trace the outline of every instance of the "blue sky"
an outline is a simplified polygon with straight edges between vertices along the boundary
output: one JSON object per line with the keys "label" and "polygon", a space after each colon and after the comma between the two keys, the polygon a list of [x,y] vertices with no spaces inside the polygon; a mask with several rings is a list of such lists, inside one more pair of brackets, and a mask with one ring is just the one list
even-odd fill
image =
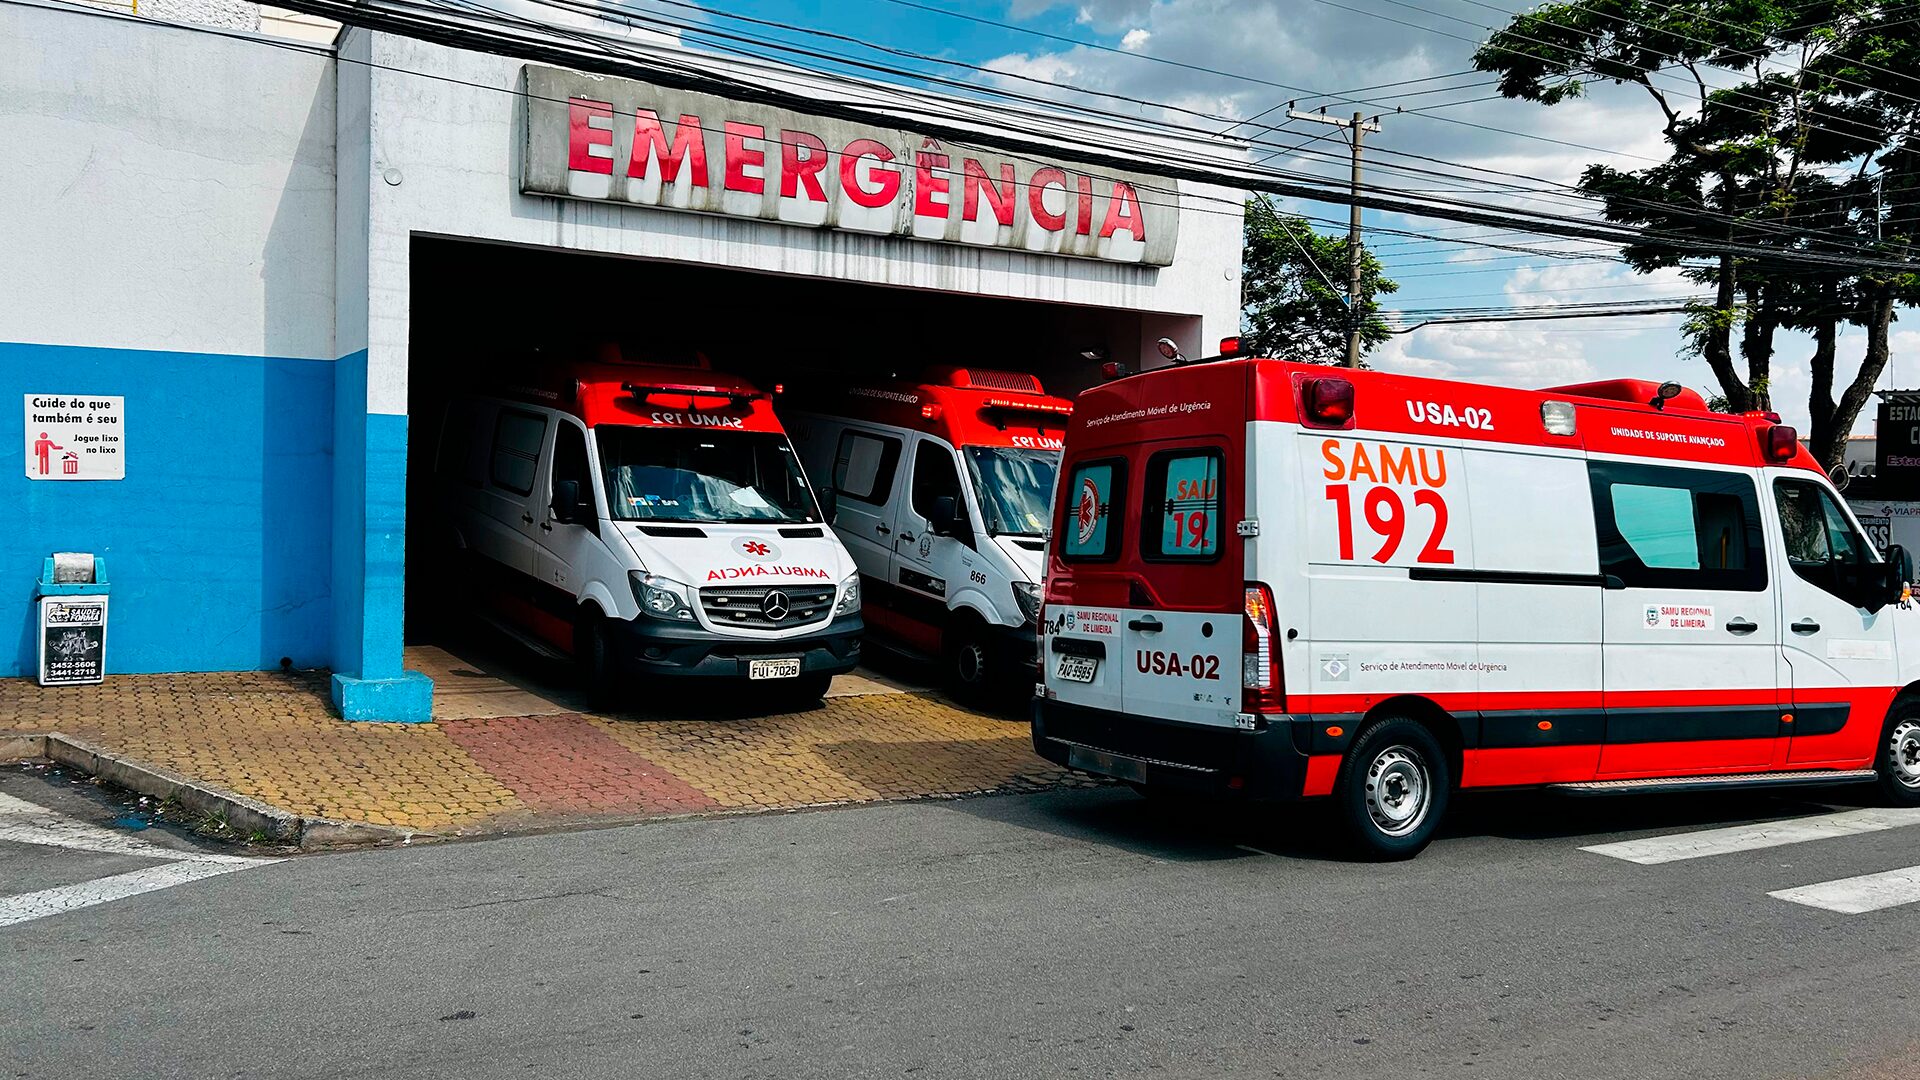
{"label": "blue sky", "polygon": [[[746,25],[687,9],[647,4],[663,15],[935,73],[942,77],[1117,109],[1130,108],[1080,91],[1122,94],[1191,111],[1157,116],[1199,126],[1193,112],[1241,120],[1279,107],[1263,121],[1282,130],[1258,133],[1277,147],[1299,147],[1271,164],[1336,180],[1345,178],[1344,147],[1310,122],[1281,123],[1288,99],[1348,112],[1356,105],[1261,84],[1276,83],[1324,93],[1439,76],[1446,78],[1361,93],[1386,129],[1369,137],[1372,182],[1409,189],[1454,189],[1457,197],[1499,202],[1517,198],[1500,177],[1395,154],[1417,155],[1568,183],[1595,160],[1633,169],[1662,156],[1656,107],[1637,87],[1601,86],[1580,101],[1551,108],[1493,98],[1489,77],[1469,72],[1469,54],[1516,0],[1113,0],[909,0],[1012,25],[1012,29],[983,25],[893,0],[733,0],[726,12],[838,33],[865,42],[991,69],[986,73],[862,52],[856,46]],[[1708,392],[1714,387],[1702,360],[1679,356],[1678,315],[1566,322],[1431,327],[1397,338],[1373,357],[1382,369],[1521,385],[1540,385],[1616,376],[1674,378]],[[1664,299],[1699,291],[1673,275],[1642,277],[1613,262],[1567,260],[1374,233],[1368,242],[1402,287],[1392,304],[1412,308]],[[1805,425],[1808,340],[1783,333],[1775,359],[1775,406],[1790,421]],[[1366,224],[1569,251],[1590,245],[1369,211]],[[1920,346],[1920,333],[1895,326],[1895,362],[1882,387],[1900,376],[1900,359]],[[1561,213],[1591,208],[1578,199],[1537,197],[1508,204]],[[1839,376],[1850,379],[1863,343],[1857,331],[1842,340]],[[1345,206],[1296,202],[1294,211],[1343,223]],[[1412,174],[1394,166],[1439,171],[1440,177]],[[1247,77],[1225,77],[1192,69],[1206,67]],[[1856,430],[1871,431],[1871,409]]]}

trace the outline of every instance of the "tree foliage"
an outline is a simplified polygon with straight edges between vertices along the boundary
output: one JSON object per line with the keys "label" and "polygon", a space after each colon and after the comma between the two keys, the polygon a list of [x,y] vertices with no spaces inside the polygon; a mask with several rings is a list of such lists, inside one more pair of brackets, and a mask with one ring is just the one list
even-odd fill
{"label": "tree foliage", "polygon": [[[1265,198],[1255,197],[1247,203],[1244,228],[1242,295],[1243,350],[1251,354],[1318,363],[1341,364],[1345,359],[1350,320],[1345,294],[1351,265],[1348,238],[1325,236],[1313,230],[1305,219],[1276,210]],[[1397,292],[1398,284],[1383,277],[1380,263],[1362,248],[1359,307],[1362,355],[1391,338],[1390,329],[1380,316],[1377,295]]]}
{"label": "tree foliage", "polygon": [[[1667,158],[1632,172],[1597,163],[1584,170],[1579,187],[1601,199],[1607,219],[1643,227],[1646,240],[1623,249],[1627,262],[1641,273],[1673,266],[1714,293],[1695,305],[1684,328],[1687,351],[1706,360],[1732,412],[1770,408],[1775,336],[1783,328],[1812,336],[1810,413],[1812,450],[1829,466],[1843,459],[1845,438],[1887,362],[1889,326],[1897,308],[1920,298],[1914,274],[1807,264],[1794,255],[1870,252],[1882,258],[1911,260],[1920,214],[1920,4],[1857,0],[1568,0],[1521,13],[1477,50],[1475,67],[1499,74],[1502,95],[1552,105],[1582,95],[1594,79],[1640,87],[1658,107]],[[1834,373],[1839,333],[1848,325],[1864,328],[1866,343],[1857,377],[1835,398]],[[1732,243],[1775,249],[1779,256],[1699,256],[1700,248]]]}

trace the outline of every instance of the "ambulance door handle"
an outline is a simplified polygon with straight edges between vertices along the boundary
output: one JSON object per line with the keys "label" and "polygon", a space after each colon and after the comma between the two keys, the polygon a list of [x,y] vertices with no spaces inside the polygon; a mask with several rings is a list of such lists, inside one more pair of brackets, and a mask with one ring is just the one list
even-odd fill
{"label": "ambulance door handle", "polygon": [[1149,616],[1145,618],[1130,620],[1127,625],[1130,630],[1145,633],[1156,633],[1163,629],[1163,624],[1153,617]]}
{"label": "ambulance door handle", "polygon": [[1820,631],[1820,623],[1810,619],[1802,619],[1791,624],[1792,631],[1798,634],[1812,634]]}
{"label": "ambulance door handle", "polygon": [[889,526],[883,523],[876,525],[876,531],[882,535],[889,535],[892,531]]}
{"label": "ambulance door handle", "polygon": [[532,524],[534,520],[530,513],[523,513],[521,517],[522,522],[526,524]]}
{"label": "ambulance door handle", "polygon": [[1740,617],[1736,617],[1725,624],[1727,631],[1737,635],[1743,635],[1751,633],[1758,629],[1757,624],[1749,620]]}
{"label": "ambulance door handle", "polygon": [[898,542],[912,543],[916,540],[912,533],[904,532],[900,535]]}

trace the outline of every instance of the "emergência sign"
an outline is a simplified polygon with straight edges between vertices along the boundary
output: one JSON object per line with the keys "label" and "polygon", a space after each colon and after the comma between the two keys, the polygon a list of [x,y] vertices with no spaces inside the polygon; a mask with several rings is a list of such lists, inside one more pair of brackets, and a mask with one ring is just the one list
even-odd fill
{"label": "emerg\u00eancia sign", "polygon": [[522,175],[523,192],[755,218],[788,224],[1151,265],[1171,264],[1178,234],[1177,182],[994,153],[896,129],[882,129],[627,81],[531,66],[525,68],[528,145]]}

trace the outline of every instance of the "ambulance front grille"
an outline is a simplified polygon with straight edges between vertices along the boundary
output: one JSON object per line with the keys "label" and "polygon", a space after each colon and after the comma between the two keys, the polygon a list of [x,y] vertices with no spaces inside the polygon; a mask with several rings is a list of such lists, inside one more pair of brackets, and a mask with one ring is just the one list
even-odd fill
{"label": "ambulance front grille", "polygon": [[[758,629],[787,629],[814,624],[827,619],[836,591],[832,586],[796,585],[792,586],[719,586],[700,589],[700,599],[703,612],[712,625]],[[775,590],[787,596],[787,611],[783,617],[776,619],[769,616],[766,605],[767,595]]]}

